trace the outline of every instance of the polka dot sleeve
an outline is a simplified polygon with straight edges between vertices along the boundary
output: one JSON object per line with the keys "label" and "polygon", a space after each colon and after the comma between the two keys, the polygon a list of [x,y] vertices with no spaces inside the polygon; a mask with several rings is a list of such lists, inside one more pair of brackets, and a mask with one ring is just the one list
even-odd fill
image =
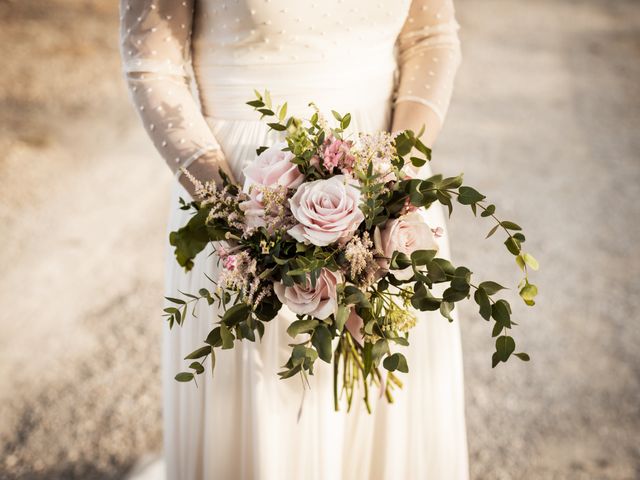
{"label": "polka dot sleeve", "polygon": [[190,84],[190,44],[192,21],[194,10],[193,0],[120,0],[120,15],[121,53],[123,66],[132,100],[151,139],[172,170],[179,175],[179,168],[188,166],[192,162],[206,153],[220,148],[203,116]]}
{"label": "polka dot sleeve", "polygon": [[455,18],[453,0],[413,0],[409,13],[398,39],[400,74],[400,81],[397,89],[395,102],[416,102],[431,108],[442,122],[449,106],[455,75],[461,60],[459,41],[457,33],[459,26]]}

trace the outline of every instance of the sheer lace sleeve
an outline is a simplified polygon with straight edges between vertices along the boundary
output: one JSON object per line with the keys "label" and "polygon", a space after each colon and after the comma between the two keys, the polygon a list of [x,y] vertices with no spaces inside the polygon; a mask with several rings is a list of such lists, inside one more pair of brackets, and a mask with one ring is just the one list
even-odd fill
{"label": "sheer lace sleeve", "polygon": [[189,63],[190,59],[190,41],[194,4],[194,0],[121,0],[121,52],[124,70],[133,101],[148,133],[156,147],[173,171],[179,173],[179,168],[188,165],[206,153],[220,148],[204,118],[190,87]]}
{"label": "sheer lace sleeve", "polygon": [[395,102],[417,102],[430,108],[437,116],[442,124],[450,101],[455,74],[461,60],[459,41],[457,34],[459,26],[455,18],[453,0],[413,0],[406,21],[398,38],[400,73],[400,79]]}

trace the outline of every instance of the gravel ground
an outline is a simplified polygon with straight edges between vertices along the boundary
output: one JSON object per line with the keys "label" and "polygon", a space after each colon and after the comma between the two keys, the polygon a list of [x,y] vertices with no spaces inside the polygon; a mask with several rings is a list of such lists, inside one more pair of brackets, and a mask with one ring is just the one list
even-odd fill
{"label": "gravel ground", "polygon": [[[435,151],[434,169],[450,173],[465,172],[467,181],[491,197],[505,217],[513,217],[528,231],[528,248],[543,264],[536,278],[542,294],[536,309],[517,308],[519,344],[533,356],[530,364],[515,362],[490,369],[491,343],[487,326],[467,307],[463,327],[471,472],[474,479],[640,479],[640,328],[638,323],[640,264],[635,249],[640,241],[640,135],[640,5],[637,1],[457,0],[465,58],[447,125]],[[159,369],[160,296],[162,287],[162,256],[169,175],[151,148],[128,103],[118,66],[115,2],[102,0],[0,1],[0,38],[6,49],[0,81],[0,218],[1,226],[0,351],[0,479],[122,479],[138,460],[161,449]],[[450,222],[455,260],[491,277],[513,285],[517,272],[497,240],[474,248],[489,228],[460,211]]]}

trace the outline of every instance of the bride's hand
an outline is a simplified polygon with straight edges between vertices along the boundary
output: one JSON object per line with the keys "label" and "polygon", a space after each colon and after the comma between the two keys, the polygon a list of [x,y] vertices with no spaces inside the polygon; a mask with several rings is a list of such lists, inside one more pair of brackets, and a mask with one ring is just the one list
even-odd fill
{"label": "bride's hand", "polygon": [[413,131],[417,134],[424,124],[426,129],[420,139],[427,146],[431,148],[437,137],[441,129],[441,122],[439,118],[431,108],[416,102],[402,102],[397,104],[394,111],[391,131],[396,132],[409,129]]}
{"label": "bride's hand", "polygon": [[[214,181],[218,187],[222,187],[222,178],[219,171],[221,169],[229,178],[231,182],[236,183],[236,180],[222,151],[220,150],[215,150],[200,157],[190,164],[187,170],[196,179],[204,183],[208,181]],[[195,198],[195,188],[193,184],[186,175],[181,175],[179,181],[192,197]]]}

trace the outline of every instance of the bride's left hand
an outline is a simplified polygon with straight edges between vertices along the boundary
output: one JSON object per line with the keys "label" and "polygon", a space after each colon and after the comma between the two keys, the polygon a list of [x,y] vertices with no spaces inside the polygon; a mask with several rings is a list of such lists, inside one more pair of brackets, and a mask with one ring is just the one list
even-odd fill
{"label": "bride's left hand", "polygon": [[418,133],[424,124],[426,129],[420,139],[427,146],[431,148],[435,141],[442,127],[440,119],[433,110],[426,106],[416,102],[401,102],[395,106],[392,122],[392,132],[397,132],[407,130],[411,130]]}

